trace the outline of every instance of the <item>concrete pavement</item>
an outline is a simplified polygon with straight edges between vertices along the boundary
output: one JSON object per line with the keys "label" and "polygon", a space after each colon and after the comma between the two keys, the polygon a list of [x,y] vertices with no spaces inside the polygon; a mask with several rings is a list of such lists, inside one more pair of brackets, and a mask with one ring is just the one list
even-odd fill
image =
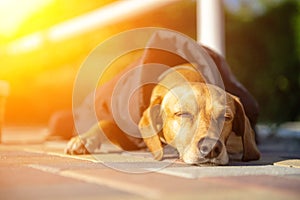
{"label": "concrete pavement", "polygon": [[166,158],[163,162],[154,161],[148,152],[122,152],[108,145],[95,155],[71,156],[63,154],[63,149],[66,143],[65,141],[43,142],[46,130],[42,128],[15,128],[4,130],[4,143],[0,145],[0,200],[17,199],[105,199],[111,200],[118,199],[286,199],[299,199],[300,195],[300,141],[295,139],[269,138],[261,143],[260,148],[263,154],[261,161],[244,163],[237,160],[232,161],[229,166],[205,166],[201,167],[187,165],[177,160],[173,152],[169,151]]}

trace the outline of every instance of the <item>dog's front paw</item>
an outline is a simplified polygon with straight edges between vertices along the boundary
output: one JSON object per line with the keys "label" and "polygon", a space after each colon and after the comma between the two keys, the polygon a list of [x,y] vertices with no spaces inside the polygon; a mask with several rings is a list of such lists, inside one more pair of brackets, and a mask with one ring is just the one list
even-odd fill
{"label": "dog's front paw", "polygon": [[86,154],[93,153],[96,149],[100,147],[101,143],[98,138],[94,137],[87,137],[81,136],[77,136],[72,138],[71,139],[68,143],[66,148],[65,149],[65,153],[68,154],[75,155],[82,154]]}

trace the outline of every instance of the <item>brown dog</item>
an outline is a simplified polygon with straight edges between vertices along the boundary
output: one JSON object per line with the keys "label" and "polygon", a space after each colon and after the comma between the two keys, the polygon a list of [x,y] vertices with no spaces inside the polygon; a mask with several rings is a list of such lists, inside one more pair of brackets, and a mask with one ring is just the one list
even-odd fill
{"label": "brown dog", "polygon": [[[162,144],[166,143],[175,147],[184,161],[190,163],[199,163],[208,162],[218,164],[225,164],[228,160],[226,149],[237,151],[237,147],[241,148],[242,142],[231,142],[233,138],[238,139],[242,138],[244,155],[243,160],[258,159],[259,155],[255,146],[253,132],[258,116],[258,106],[255,100],[247,90],[240,84],[232,73],[224,58],[208,48],[200,45],[186,37],[169,31],[162,30],[153,32],[147,43],[147,47],[141,50],[138,62],[128,67],[119,74],[109,74],[112,79],[108,81],[107,76],[101,75],[106,78],[102,85],[92,94],[87,97],[79,108],[73,114],[57,115],[50,125],[54,126],[50,135],[61,135],[62,131],[57,129],[64,128],[63,132],[66,138],[75,133],[81,134],[71,139],[66,149],[67,153],[73,154],[92,153],[107,138],[113,143],[125,150],[135,150],[148,147],[158,160],[162,158]],[[153,91],[154,85],[144,85],[136,90],[128,93],[133,80],[147,80],[153,76],[161,75],[160,82]],[[115,114],[126,123],[130,117],[135,123],[132,135],[118,124]],[[157,64],[170,67],[178,66],[171,70],[159,68],[155,70],[144,70],[147,64]],[[141,73],[136,76],[124,76],[137,66],[141,66]],[[181,66],[185,63],[195,63],[196,68],[189,66]],[[181,102],[177,105],[177,110],[173,110],[172,103]],[[224,83],[223,89],[204,83],[209,83],[220,86]],[[66,121],[72,121],[72,126],[65,126]],[[239,137],[231,137],[233,130]],[[97,118],[90,118],[90,114],[97,115]],[[202,70],[203,74],[199,73],[196,69]],[[131,95],[129,100],[126,92]],[[122,62],[122,66],[128,65]],[[129,87],[117,87],[121,85]],[[124,106],[124,102],[130,103]],[[128,113],[129,110],[130,116],[124,114]],[[240,102],[235,96],[239,97]],[[117,106],[118,110],[114,110]],[[137,126],[139,122],[139,130]],[[131,126],[127,126],[131,130]]]}
{"label": "brown dog", "polygon": [[[102,120],[96,125],[88,131],[80,136],[72,138],[68,144],[66,152],[72,154],[79,154],[92,152],[99,147],[104,140],[104,135],[112,142],[116,144],[125,150],[134,150],[143,148],[145,143],[156,159],[160,160],[163,156],[163,143],[171,145],[178,150],[180,157],[184,162],[192,164],[212,163],[218,165],[223,165],[228,163],[228,157],[226,144],[231,135],[236,138],[235,133],[242,138],[242,143],[236,145],[233,150],[236,152],[243,148],[243,161],[259,159],[259,153],[256,147],[254,137],[254,133],[252,129],[243,107],[238,98],[213,85],[205,84],[205,80],[199,72],[193,66],[188,64],[175,67],[163,73],[159,84],[153,89],[149,107],[145,110],[139,123],[139,127],[143,140],[125,134],[117,125],[113,120]],[[102,132],[99,132],[99,125]]]}

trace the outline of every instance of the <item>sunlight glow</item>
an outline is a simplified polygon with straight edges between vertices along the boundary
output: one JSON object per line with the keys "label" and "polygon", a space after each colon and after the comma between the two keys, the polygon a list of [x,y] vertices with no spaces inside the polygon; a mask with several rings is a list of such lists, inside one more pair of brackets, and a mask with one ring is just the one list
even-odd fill
{"label": "sunlight glow", "polygon": [[53,41],[61,40],[67,38],[71,35],[80,34],[96,27],[108,25],[120,20],[124,20],[124,19],[132,16],[141,14],[149,10],[157,8],[167,4],[174,3],[174,1],[149,0],[126,0],[124,1],[119,1],[110,4],[95,11],[91,12],[87,14],[73,19],[60,24],[50,29],[49,34],[49,39]]}
{"label": "sunlight glow", "polygon": [[3,37],[8,37],[17,31],[21,24],[33,13],[52,2],[54,0],[28,0],[24,1],[16,0],[0,0],[0,35],[5,36]]}
{"label": "sunlight glow", "polygon": [[11,54],[23,53],[29,51],[31,51],[37,49],[42,45],[43,41],[43,37],[42,33],[37,33],[33,34],[15,41],[9,45],[7,51]]}
{"label": "sunlight glow", "polygon": [[50,28],[50,29],[32,34],[19,39],[12,43],[8,47],[8,53],[13,54],[19,53],[23,53],[27,51],[31,51],[40,48],[45,41],[55,42],[63,40],[92,30],[106,25],[112,24],[123,19],[138,15],[150,10],[175,2],[176,1],[146,0],[141,1],[139,0],[125,0],[123,1],[117,1],[99,9],[78,17],[68,20]]}

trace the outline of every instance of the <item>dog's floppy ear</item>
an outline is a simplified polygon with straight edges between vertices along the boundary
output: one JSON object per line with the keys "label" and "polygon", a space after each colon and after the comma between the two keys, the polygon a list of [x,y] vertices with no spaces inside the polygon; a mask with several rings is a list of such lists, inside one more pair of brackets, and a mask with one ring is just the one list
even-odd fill
{"label": "dog's floppy ear", "polygon": [[257,160],[260,158],[260,154],[258,149],[257,148],[255,140],[255,135],[248,118],[245,113],[243,106],[238,98],[239,97],[232,96],[234,100],[236,112],[235,115],[233,122],[233,130],[237,135],[242,137],[243,147],[243,156],[242,160],[245,161]]}
{"label": "dog's floppy ear", "polygon": [[[163,149],[162,144],[159,137],[159,132],[161,131],[162,127],[162,119],[160,113],[160,108],[162,100],[162,98],[163,97],[154,95],[154,97],[151,101],[149,107],[145,110],[141,119],[140,120],[139,125],[139,129],[144,141],[156,160],[161,160],[163,156]],[[155,90],[154,88],[154,92],[155,94]]]}

